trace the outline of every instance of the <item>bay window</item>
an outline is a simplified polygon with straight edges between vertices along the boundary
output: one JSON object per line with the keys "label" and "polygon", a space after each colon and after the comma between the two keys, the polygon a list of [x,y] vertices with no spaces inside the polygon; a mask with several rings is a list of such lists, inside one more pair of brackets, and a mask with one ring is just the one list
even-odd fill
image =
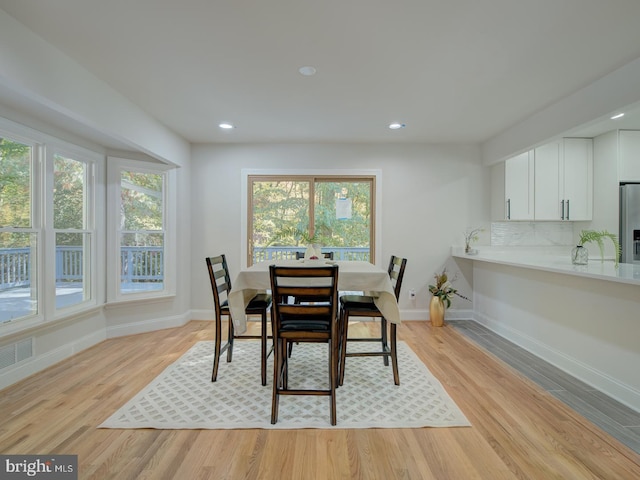
{"label": "bay window", "polygon": [[97,305],[102,299],[98,298],[95,273],[98,260],[96,233],[96,222],[101,216],[96,214],[96,178],[100,173],[104,161],[102,156],[0,118],[0,336],[53,320]]}
{"label": "bay window", "polygon": [[108,237],[109,248],[115,261],[109,262],[110,269],[108,295],[110,302],[169,295],[174,293],[174,255],[172,251],[175,235],[169,228],[173,220],[172,208],[175,196],[174,188],[175,172],[165,165],[114,158],[109,158],[109,224],[113,226]]}

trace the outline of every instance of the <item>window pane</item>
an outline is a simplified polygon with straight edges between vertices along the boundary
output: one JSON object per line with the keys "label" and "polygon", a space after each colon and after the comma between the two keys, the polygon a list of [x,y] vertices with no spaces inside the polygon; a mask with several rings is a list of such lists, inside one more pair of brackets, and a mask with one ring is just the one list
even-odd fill
{"label": "window pane", "polygon": [[268,180],[253,182],[252,209],[253,241],[253,262],[260,261],[269,258],[290,258],[294,256],[296,248],[283,249],[278,246],[297,247],[301,250],[310,243],[309,234],[309,181],[300,181]]}
{"label": "window pane", "polygon": [[251,197],[248,231],[251,248],[248,264],[266,260],[294,258],[297,251],[303,252],[309,244],[320,244],[325,252],[333,252],[334,258],[341,260],[355,260],[372,261],[374,235],[372,217],[375,193],[373,177],[313,176],[268,177],[256,175],[249,177]]}
{"label": "window pane", "polygon": [[165,236],[164,229],[164,193],[166,173],[145,173],[133,171],[121,171],[121,201],[120,272],[120,292],[125,294],[149,291],[158,291],[165,289],[164,278],[165,267],[164,260]]}
{"label": "window pane", "polygon": [[55,155],[54,160],[54,190],[53,194],[54,208],[54,228],[59,229],[81,229],[85,228],[86,209],[85,194],[85,172],[86,168],[85,163],[63,157],[59,155]]}
{"label": "window pane", "polygon": [[333,250],[335,260],[370,260],[371,226],[371,182],[336,182],[323,181],[315,183],[315,198],[314,217],[315,231],[319,243],[328,250]]}
{"label": "window pane", "polygon": [[63,308],[80,303],[89,298],[89,274],[90,242],[88,233],[56,233],[56,308]]}
{"label": "window pane", "polygon": [[3,232],[0,235],[0,323],[6,322],[38,313],[38,304],[37,300],[36,255],[36,233],[26,233]]}
{"label": "window pane", "polygon": [[141,233],[126,233],[121,235],[121,293],[128,293],[153,290],[162,290],[164,286],[164,234],[160,233],[147,234]]}
{"label": "window pane", "polygon": [[32,147],[4,138],[0,138],[0,227],[31,228],[31,208],[32,204],[31,197],[31,183]]}
{"label": "window pane", "polygon": [[124,171],[121,176],[121,230],[163,230],[163,192],[164,176],[160,174],[154,174]]}

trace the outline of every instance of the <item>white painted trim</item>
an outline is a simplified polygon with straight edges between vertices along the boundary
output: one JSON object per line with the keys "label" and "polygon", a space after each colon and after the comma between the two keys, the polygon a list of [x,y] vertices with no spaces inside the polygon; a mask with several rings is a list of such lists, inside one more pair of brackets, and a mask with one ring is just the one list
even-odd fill
{"label": "white painted trim", "polygon": [[404,309],[400,311],[400,317],[401,321],[413,321],[420,320],[424,321],[429,319],[429,314],[428,309],[424,310],[412,309]]}
{"label": "white painted trim", "polygon": [[608,375],[533,338],[523,334],[488,316],[481,313],[474,312],[474,320],[498,335],[514,343],[570,375],[586,383],[632,409],[640,412],[640,392],[633,387],[623,383]]}
{"label": "white painted trim", "polygon": [[[22,317],[0,325],[0,338],[23,334],[28,331],[43,328],[59,321],[91,313],[104,303],[104,280],[97,273],[104,270],[104,244],[101,233],[105,227],[103,213],[105,209],[104,186],[105,159],[103,154],[58,138],[5,118],[0,118],[0,136],[4,136],[32,147],[34,156],[32,180],[33,227],[15,230],[35,234],[37,238],[35,253],[36,277],[35,283],[39,306],[38,313],[31,316]],[[54,158],[54,154],[61,154],[86,165],[88,169],[87,181],[85,188],[89,197],[87,207],[89,219],[88,224],[82,231],[90,235],[90,257],[87,261],[88,265],[90,290],[88,300],[60,309],[56,308],[55,288],[47,288],[55,275],[55,230],[52,226]]]}
{"label": "white painted trim", "polygon": [[168,298],[174,296],[176,290],[175,279],[177,268],[177,262],[175,248],[177,241],[177,187],[176,168],[172,166],[163,164],[146,162],[117,157],[107,157],[107,210],[106,214],[107,226],[107,252],[111,258],[120,258],[120,228],[121,171],[128,170],[145,173],[160,174],[165,175],[165,185],[163,191],[163,199],[164,266],[164,288],[159,291],[143,291],[135,293],[122,293],[120,289],[120,262],[108,262],[107,267],[107,283],[106,294],[107,302],[111,304],[154,298]]}
{"label": "white painted trim", "polygon": [[241,238],[240,247],[241,269],[247,269],[247,253],[248,249],[247,240],[247,233],[248,193],[247,188],[248,176],[253,175],[279,175],[283,176],[292,175],[316,175],[320,176],[324,175],[347,176],[375,176],[375,193],[376,203],[375,207],[376,215],[375,221],[376,229],[374,233],[375,237],[375,265],[381,265],[382,258],[381,256],[382,248],[382,233],[383,229],[382,222],[382,170],[378,169],[303,169],[242,169],[241,172]]}
{"label": "white painted trim", "polygon": [[200,309],[196,310],[191,310],[191,319],[194,320],[211,321],[215,320],[215,314],[213,309]]}
{"label": "white painted trim", "polygon": [[[474,311],[471,309],[448,309],[445,313],[445,320],[470,320],[474,318]],[[429,318],[428,316],[425,318]]]}
{"label": "white painted trim", "polygon": [[158,318],[107,327],[106,332],[106,338],[113,338],[160,330],[168,328],[174,328],[183,326],[190,321],[192,317],[191,312],[186,312],[186,313],[169,317]]}
{"label": "white painted trim", "polygon": [[[429,313],[428,309],[405,309],[400,311],[400,317],[402,321],[429,321]],[[458,320],[472,320],[474,316],[473,310],[467,309],[463,310],[459,309],[455,309],[447,311],[445,319]],[[200,309],[191,311],[191,320],[200,320],[211,321],[215,319],[215,314],[213,309]]]}

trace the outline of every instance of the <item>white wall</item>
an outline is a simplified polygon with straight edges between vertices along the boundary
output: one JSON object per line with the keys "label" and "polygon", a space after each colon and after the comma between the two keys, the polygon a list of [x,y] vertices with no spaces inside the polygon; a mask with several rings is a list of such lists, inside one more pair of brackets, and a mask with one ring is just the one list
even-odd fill
{"label": "white wall", "polygon": [[591,122],[637,102],[640,100],[640,91],[638,87],[640,80],[640,57],[581,89],[532,115],[485,142],[482,146],[482,157],[485,165],[490,165],[536,146],[541,145],[580,126]]}
{"label": "white wall", "polygon": [[66,117],[70,124],[79,123],[127,145],[133,150],[140,151],[170,164],[183,165],[189,162],[189,145],[183,139],[155,120],[141,109],[59,50],[52,46],[0,9],[0,87],[8,89],[15,95],[41,105],[41,109],[54,112],[61,117]]}
{"label": "white wall", "polygon": [[638,286],[611,282],[473,261],[474,304],[476,320],[503,336],[634,409],[640,412],[640,376],[637,369],[640,364],[640,326],[637,313],[640,309]]}
{"label": "white wall", "polygon": [[[433,281],[433,274],[449,262],[450,273],[460,270],[450,258],[451,244],[462,245],[464,232],[469,227],[481,225],[489,226],[490,203],[489,198],[490,184],[489,169],[481,166],[478,148],[472,146],[397,145],[385,144],[377,145],[343,144],[315,145],[200,145],[192,147],[192,163],[193,173],[191,186],[193,223],[192,230],[192,298],[193,318],[212,319],[212,296],[204,262],[205,257],[222,253],[227,255],[232,272],[238,271],[241,264],[241,169],[298,169],[303,173],[310,170],[345,169],[382,170],[382,181],[377,193],[382,196],[382,240],[381,249],[382,266],[386,268],[389,257],[393,254],[408,258],[400,302],[402,319],[428,319],[428,297],[427,285]],[[452,319],[457,313],[469,319],[471,303],[456,298],[449,313]],[[470,297],[471,269],[467,267],[459,276],[456,287]],[[417,299],[413,302],[407,297],[410,289],[416,289]]]}

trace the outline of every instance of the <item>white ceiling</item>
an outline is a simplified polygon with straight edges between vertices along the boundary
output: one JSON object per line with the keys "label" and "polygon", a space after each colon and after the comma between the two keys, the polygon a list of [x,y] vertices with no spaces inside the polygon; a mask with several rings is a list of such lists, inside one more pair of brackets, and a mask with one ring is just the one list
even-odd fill
{"label": "white ceiling", "polygon": [[[640,1],[634,0],[109,0],[0,0],[1,8],[190,142],[383,142],[482,143],[520,121],[640,56]],[[318,70],[316,76],[302,77],[297,68],[310,64]],[[229,132],[220,131],[216,125],[224,120],[238,127]],[[405,129],[391,131],[386,126],[394,120],[407,124]]]}

